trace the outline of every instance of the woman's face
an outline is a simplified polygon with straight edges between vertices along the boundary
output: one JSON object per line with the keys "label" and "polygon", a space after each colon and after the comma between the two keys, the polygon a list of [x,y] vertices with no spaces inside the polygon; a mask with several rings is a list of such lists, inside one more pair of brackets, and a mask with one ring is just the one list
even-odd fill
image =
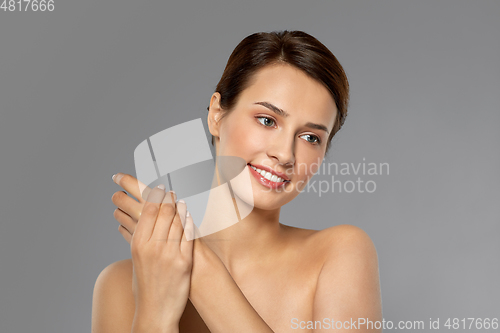
{"label": "woman's face", "polygon": [[328,138],[334,124],[337,110],[333,98],[324,86],[294,66],[279,64],[264,67],[256,73],[250,86],[241,93],[233,111],[228,114],[217,125],[214,119],[219,119],[225,111],[220,108],[220,94],[216,93],[212,96],[208,120],[210,132],[214,135],[218,156],[236,156],[245,160],[247,164],[255,166],[264,166],[286,175],[290,181],[276,188],[276,183],[260,179],[260,175],[250,170],[255,207],[267,210],[277,209],[294,199],[307,184],[310,179],[317,171],[324,157]]}

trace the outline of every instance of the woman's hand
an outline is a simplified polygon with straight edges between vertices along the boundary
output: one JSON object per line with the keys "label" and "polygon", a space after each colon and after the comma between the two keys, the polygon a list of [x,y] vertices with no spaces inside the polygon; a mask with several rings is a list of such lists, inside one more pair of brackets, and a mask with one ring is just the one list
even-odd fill
{"label": "woman's hand", "polygon": [[170,192],[166,194],[163,184],[151,190],[146,200],[142,203],[143,207],[130,242],[133,266],[133,283],[132,288],[136,303],[136,309],[134,321],[144,322],[153,320],[155,326],[160,330],[167,330],[177,327],[186,305],[190,289],[190,281],[193,259],[193,241],[188,241],[186,236],[193,232],[192,218],[187,212],[186,204],[182,200],[177,203],[177,209],[174,201],[170,200]]}
{"label": "woman's hand", "polygon": [[[192,246],[191,278],[188,290],[179,291],[183,296],[175,296],[172,301],[169,297],[161,297],[150,288],[154,295],[148,301],[140,295],[141,285],[145,291],[144,295],[148,294],[146,286],[159,284],[161,290],[168,294],[167,285],[168,281],[160,279],[153,279],[161,268],[159,259],[150,261],[156,263],[158,267],[149,266],[150,273],[140,274],[139,268],[143,266],[134,263],[134,296],[138,290],[136,301],[136,317],[134,317],[134,328],[136,323],[136,318],[142,318],[137,322],[146,322],[143,331],[159,332],[161,331],[176,332],[178,328],[177,321],[171,318],[181,315],[187,302],[187,294],[199,313],[204,318],[208,318],[207,324],[212,331],[241,331],[241,326],[246,327],[247,331],[272,332],[270,328],[249,303],[237,285],[220,259],[200,237],[189,242]],[[116,192],[113,196],[113,201],[117,207],[113,216],[122,224],[119,229],[124,238],[130,243],[132,247],[136,245],[136,241],[142,221],[147,221],[146,215],[148,210],[145,206],[152,204],[150,199],[144,200],[141,195],[143,188],[151,194],[158,189],[152,190],[130,175],[118,174],[112,179],[130,194],[135,197],[137,201],[123,192]],[[165,310],[165,303],[154,304],[158,302],[170,300],[175,304],[175,297],[180,301],[173,308],[182,309],[174,315]],[[192,237],[197,229],[189,216],[185,232],[193,229]],[[162,319],[161,326],[151,327],[151,321],[163,315],[168,315]],[[170,281],[179,279],[179,275],[175,276],[174,269],[167,274],[174,274]],[[175,284],[174,288],[185,287],[186,281]],[[231,320],[227,320],[227,311],[231,312]],[[180,247],[182,252],[182,245],[187,242],[182,241]],[[178,202],[179,209],[184,203]],[[156,223],[161,226],[161,218]],[[145,282],[148,277],[153,280]],[[138,303],[139,298],[144,302]],[[181,299],[186,301],[181,304]],[[171,325],[167,329],[165,325]]]}
{"label": "woman's hand", "polygon": [[[126,191],[118,191],[113,194],[112,201],[117,207],[113,213],[114,218],[120,223],[118,230],[129,244],[130,243],[146,200],[142,198],[145,197],[151,192],[151,189],[134,177],[128,174],[119,173],[113,176],[113,181],[122,187]],[[203,243],[201,238],[198,238],[199,234],[199,229],[193,224],[194,231],[194,235],[196,235],[195,243]],[[177,202],[177,197],[175,192],[170,192],[172,202]],[[195,249],[203,247],[206,248],[206,244],[199,244]]]}
{"label": "woman's hand", "polygon": [[[113,213],[114,218],[120,223],[118,230],[122,235],[126,241],[130,244],[133,235],[138,221],[146,201],[143,197],[147,197],[151,191],[151,189],[134,177],[127,174],[119,173],[113,176],[113,181],[120,186],[132,196],[128,196],[126,192],[122,191],[115,192],[112,197],[112,201],[117,207]],[[178,201],[174,192],[170,192],[172,196],[172,202]]]}

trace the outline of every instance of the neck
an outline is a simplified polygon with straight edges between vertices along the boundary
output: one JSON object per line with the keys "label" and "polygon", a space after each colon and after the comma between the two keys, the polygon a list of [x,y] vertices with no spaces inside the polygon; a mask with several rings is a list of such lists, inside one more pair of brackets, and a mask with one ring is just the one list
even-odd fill
{"label": "neck", "polygon": [[239,222],[227,228],[202,238],[206,244],[221,260],[230,272],[237,270],[250,269],[254,263],[262,264],[271,258],[276,256],[276,253],[282,250],[285,244],[284,231],[283,227],[279,222],[280,208],[271,211],[254,208],[251,213]]}
{"label": "neck", "polygon": [[[210,233],[202,238],[205,244],[218,256],[230,273],[237,271],[241,272],[247,269],[251,269],[252,264],[264,263],[268,261],[283,249],[285,244],[284,227],[279,222],[280,213],[281,207],[273,210],[263,210],[256,207],[252,207],[252,211],[242,219],[238,217],[238,222],[214,233]],[[209,221],[218,222],[227,218],[230,214],[225,214],[224,211],[233,211],[238,206],[234,198],[228,202],[226,197],[220,197],[216,193],[212,198],[212,192],[208,203],[210,207],[218,207],[206,215],[213,217],[208,219]],[[213,181],[214,184],[221,185],[219,166],[216,159],[215,171]],[[216,142],[216,152],[218,149],[218,139]],[[228,204],[220,204],[224,202]],[[223,221],[220,225],[224,225]]]}

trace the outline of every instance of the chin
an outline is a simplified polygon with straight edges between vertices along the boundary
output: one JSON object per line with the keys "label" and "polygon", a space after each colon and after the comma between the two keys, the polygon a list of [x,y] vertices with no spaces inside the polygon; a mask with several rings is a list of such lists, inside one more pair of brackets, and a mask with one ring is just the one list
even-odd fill
{"label": "chin", "polygon": [[[296,196],[291,197],[291,193],[287,193],[283,192],[279,193],[272,193],[266,192],[262,193],[254,192],[254,207],[259,209],[266,210],[274,210],[278,209],[292,201]],[[281,195],[282,197],[278,197]]]}

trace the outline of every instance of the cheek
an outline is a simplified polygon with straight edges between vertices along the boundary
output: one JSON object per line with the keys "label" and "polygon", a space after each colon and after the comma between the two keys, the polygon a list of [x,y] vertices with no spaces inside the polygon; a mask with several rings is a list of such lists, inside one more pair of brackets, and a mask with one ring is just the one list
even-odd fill
{"label": "cheek", "polygon": [[300,192],[306,187],[310,180],[318,170],[321,164],[322,157],[316,154],[306,154],[304,155],[308,155],[307,158],[303,158],[301,161],[297,163],[298,179],[296,185],[297,191]]}
{"label": "cheek", "polygon": [[322,160],[322,156],[321,156],[317,154],[313,154],[309,152],[304,154],[305,155],[301,162],[298,163],[298,168],[300,176],[307,182],[311,178],[313,177],[315,173],[319,170]]}
{"label": "cheek", "polygon": [[310,168],[311,173],[311,177],[318,171],[321,165],[322,159],[322,157],[320,156],[314,156],[316,157],[312,160]]}
{"label": "cheek", "polygon": [[261,151],[268,144],[266,136],[261,133],[256,127],[251,124],[242,122],[235,122],[224,128],[225,139],[223,136],[224,145],[227,147],[228,154],[230,152],[236,156],[243,154],[247,155]]}

